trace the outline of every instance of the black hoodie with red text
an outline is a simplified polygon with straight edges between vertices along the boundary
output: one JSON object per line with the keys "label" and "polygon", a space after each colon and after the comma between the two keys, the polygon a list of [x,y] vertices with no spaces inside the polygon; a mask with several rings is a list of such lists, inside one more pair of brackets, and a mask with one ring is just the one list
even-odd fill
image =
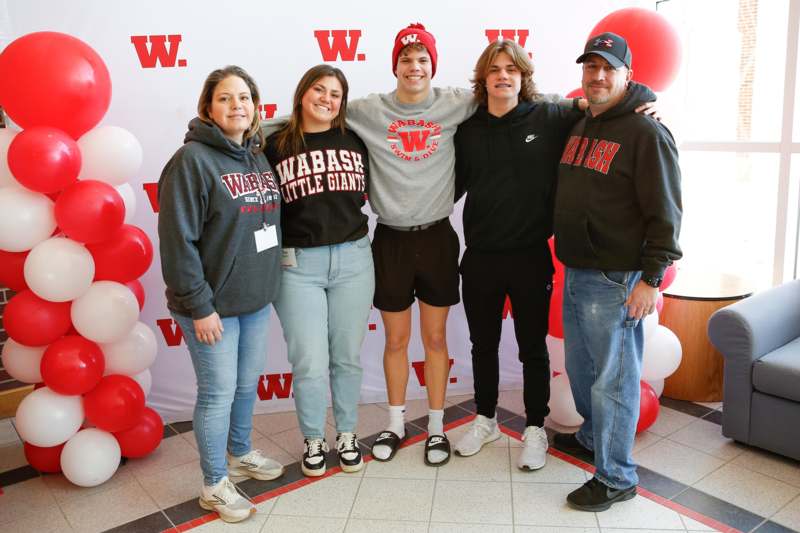
{"label": "black hoodie with red text", "polygon": [[619,104],[594,117],[589,111],[572,129],[559,164],[554,220],[557,257],[568,267],[603,270],[643,271],[644,275],[661,277],[668,266],[682,256],[678,241],[682,211],[678,152],[672,135],[664,125],[648,116],[632,112],[636,107],[656,98],[651,89],[631,81],[625,96]]}

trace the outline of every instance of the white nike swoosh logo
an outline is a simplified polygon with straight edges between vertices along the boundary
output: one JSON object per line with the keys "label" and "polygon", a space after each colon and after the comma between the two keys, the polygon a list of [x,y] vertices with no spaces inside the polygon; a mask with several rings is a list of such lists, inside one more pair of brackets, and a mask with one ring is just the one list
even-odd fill
{"label": "white nike swoosh logo", "polygon": [[525,142],[527,143],[531,142],[537,138],[538,138],[538,136],[534,134],[531,134],[526,137]]}

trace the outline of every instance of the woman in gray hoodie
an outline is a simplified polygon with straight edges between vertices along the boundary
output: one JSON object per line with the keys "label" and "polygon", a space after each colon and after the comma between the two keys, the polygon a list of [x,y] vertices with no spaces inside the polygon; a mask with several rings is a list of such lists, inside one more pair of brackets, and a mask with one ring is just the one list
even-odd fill
{"label": "woman in gray hoodie", "polygon": [[260,149],[261,139],[258,117],[259,92],[252,78],[240,67],[231,66],[213,71],[205,81],[198,104],[198,116],[191,121],[183,145],[167,163],[159,180],[159,232],[162,272],[167,287],[166,296],[171,315],[183,331],[196,374],[198,391],[193,420],[204,479],[199,502],[204,509],[217,511],[223,520],[230,522],[244,520],[256,511],[254,505],[239,493],[227,475],[269,480],[282,475],[282,465],[251,448],[252,415],[259,375],[264,372],[270,302],[278,295],[280,276],[280,193],[269,164]]}

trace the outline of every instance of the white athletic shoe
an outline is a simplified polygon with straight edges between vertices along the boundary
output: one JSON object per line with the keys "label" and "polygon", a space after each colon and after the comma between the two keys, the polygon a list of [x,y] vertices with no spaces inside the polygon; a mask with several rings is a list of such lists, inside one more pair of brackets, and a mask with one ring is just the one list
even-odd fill
{"label": "white athletic shoe", "polygon": [[535,426],[527,426],[523,435],[524,447],[523,447],[517,463],[518,468],[522,470],[536,470],[545,466],[548,447],[548,439],[544,428]]}
{"label": "white athletic shoe", "polygon": [[240,457],[234,457],[228,454],[228,472],[230,476],[248,477],[260,480],[272,480],[281,476],[284,471],[284,467],[278,462],[268,457],[264,456],[260,450],[255,449]]}
{"label": "white athletic shoe", "polygon": [[481,415],[477,415],[470,426],[469,430],[461,437],[455,447],[456,454],[463,456],[471,456],[477,454],[485,444],[495,441],[501,437],[496,418],[491,419]]}
{"label": "white athletic shoe", "polygon": [[217,484],[212,487],[206,486],[202,488],[199,504],[203,509],[217,512],[222,520],[226,522],[238,522],[246,519],[256,512],[256,507],[252,502],[239,492],[238,488],[230,481],[228,477],[223,477]]}

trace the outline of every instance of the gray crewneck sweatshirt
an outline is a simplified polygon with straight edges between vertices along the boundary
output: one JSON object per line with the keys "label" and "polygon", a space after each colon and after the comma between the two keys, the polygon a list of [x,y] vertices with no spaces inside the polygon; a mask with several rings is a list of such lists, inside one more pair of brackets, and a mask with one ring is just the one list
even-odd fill
{"label": "gray crewneck sweatshirt", "polygon": [[404,104],[397,100],[396,91],[386,94],[375,94],[349,102],[347,110],[347,123],[361,138],[368,147],[371,175],[369,202],[380,223],[395,226],[412,226],[432,222],[449,216],[453,212],[455,153],[453,138],[458,125],[472,115],[477,108],[472,91],[455,88],[432,88],[426,100],[415,104]]}
{"label": "gray crewneck sweatshirt", "polygon": [[[167,163],[160,177],[158,191],[160,207],[158,223],[162,272],[167,287],[166,294],[169,310],[198,320],[216,311],[223,317],[253,312],[271,303],[277,295],[280,278],[280,193],[269,164],[261,151],[253,152],[250,138],[241,146],[227,139],[217,126],[195,118],[190,123],[184,144]],[[258,253],[254,233],[265,225],[276,227],[278,245]]]}

